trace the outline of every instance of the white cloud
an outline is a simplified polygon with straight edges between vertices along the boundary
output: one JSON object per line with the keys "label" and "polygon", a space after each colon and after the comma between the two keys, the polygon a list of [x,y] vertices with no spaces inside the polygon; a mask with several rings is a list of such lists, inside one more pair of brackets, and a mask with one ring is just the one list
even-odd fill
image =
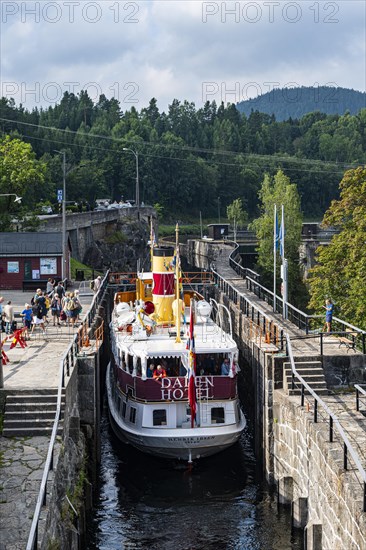
{"label": "white cloud", "polygon": [[11,96],[31,109],[34,104],[46,105],[64,89],[73,89],[77,93],[89,83],[88,89],[93,97],[100,91],[109,97],[114,93],[120,101],[123,111],[133,105],[139,108],[146,106],[151,97],[156,97],[160,108],[165,110],[173,98],[192,100],[199,107],[205,99],[202,93],[206,81],[218,91],[210,99],[234,101],[238,87],[241,95],[254,96],[257,90],[268,91],[270,82],[284,86],[290,82],[306,85],[334,83],[359,90],[365,89],[365,3],[355,1],[319,2],[211,2],[166,0],[145,2],[80,1],[70,4],[60,0],[56,2],[1,2],[2,95]]}

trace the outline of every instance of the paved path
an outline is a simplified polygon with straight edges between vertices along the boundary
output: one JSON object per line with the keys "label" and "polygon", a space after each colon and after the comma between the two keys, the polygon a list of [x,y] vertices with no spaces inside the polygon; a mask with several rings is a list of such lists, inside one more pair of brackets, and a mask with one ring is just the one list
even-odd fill
{"label": "paved path", "polygon": [[[304,356],[308,357],[320,355],[319,339],[293,339],[305,336],[304,333],[288,321],[284,320],[280,314],[274,314],[271,306],[246,289],[246,284],[229,265],[229,256],[232,249],[224,247],[216,262],[216,271],[252,302],[273,319],[290,334],[294,356]],[[334,392],[334,395],[322,396],[322,400],[327,404],[329,408],[339,419],[341,425],[361,460],[362,465],[366,469],[366,397],[361,400],[360,412],[356,410],[356,403],[355,394]],[[352,351],[347,352],[345,347],[340,348],[336,337],[327,335],[324,339],[324,355],[345,356],[356,353]],[[299,397],[289,397],[289,399],[299,400]],[[362,495],[362,487],[359,494]]]}
{"label": "paved path", "polygon": [[[29,534],[32,518],[35,508],[48,449],[49,437],[42,436],[32,437],[7,438],[0,436],[0,550],[24,550]],[[33,334],[24,349],[19,346],[10,350],[10,341],[5,343],[4,349],[10,361],[3,368],[5,390],[54,389],[58,388],[60,359],[77,330],[65,326],[53,327],[50,314],[50,322],[47,326],[45,336],[39,328]],[[25,302],[30,302],[32,294],[12,291],[0,291],[6,302],[9,298],[13,304],[15,312],[22,312]],[[86,313],[92,300],[91,296],[80,297],[84,313]],[[54,462],[56,466],[60,442],[55,446]],[[41,537],[43,521],[39,522],[39,534]],[[2,332],[2,339],[6,336]]]}
{"label": "paved path", "polygon": [[[294,356],[312,356],[320,354],[320,339],[310,335],[307,339],[304,332],[299,329],[291,322],[283,319],[282,315],[273,312],[272,306],[260,299],[246,288],[246,282],[229,266],[229,256],[233,249],[227,246],[222,248],[222,252],[218,257],[216,261],[216,271],[230,283],[238,291],[246,297],[263,312],[274,320],[278,325],[286,330],[290,336]],[[339,347],[339,342],[336,336],[323,336],[323,343],[324,345],[323,354],[331,356],[345,356],[356,353],[353,351],[348,351],[345,346]]]}

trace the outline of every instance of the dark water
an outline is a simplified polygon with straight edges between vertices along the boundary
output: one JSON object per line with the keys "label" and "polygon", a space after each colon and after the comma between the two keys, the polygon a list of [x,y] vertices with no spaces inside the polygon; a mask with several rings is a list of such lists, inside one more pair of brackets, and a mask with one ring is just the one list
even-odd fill
{"label": "dark water", "polygon": [[99,475],[100,485],[90,526],[87,549],[116,550],[129,549],[144,550],[273,550],[302,549],[302,534],[292,531],[289,511],[277,507],[276,496],[264,488],[256,472],[256,466],[252,450],[250,429],[244,434],[238,444],[218,455],[199,461],[190,473],[184,465],[175,465],[171,462],[146,456],[127,446],[122,445],[112,432],[105,410],[102,425],[102,455]]}

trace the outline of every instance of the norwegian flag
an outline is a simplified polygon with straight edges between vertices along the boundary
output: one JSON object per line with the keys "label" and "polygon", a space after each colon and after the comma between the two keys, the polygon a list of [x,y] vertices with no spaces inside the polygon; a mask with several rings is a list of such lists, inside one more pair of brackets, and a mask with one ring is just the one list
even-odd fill
{"label": "norwegian flag", "polygon": [[189,353],[188,364],[188,397],[191,413],[191,428],[195,427],[194,426],[194,422],[196,417],[196,388],[195,384],[196,368],[196,358],[194,336],[194,303],[191,299],[190,310],[189,339],[187,344],[188,344]]}

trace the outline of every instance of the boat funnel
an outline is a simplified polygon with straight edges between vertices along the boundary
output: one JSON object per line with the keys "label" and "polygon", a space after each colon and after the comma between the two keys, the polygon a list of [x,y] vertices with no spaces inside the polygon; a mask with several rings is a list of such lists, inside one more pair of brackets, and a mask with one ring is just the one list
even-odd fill
{"label": "boat funnel", "polygon": [[172,303],[175,299],[174,258],[174,247],[154,247],[153,252],[152,272],[153,278],[153,286],[152,293],[153,303],[155,307],[155,312],[151,317],[158,323],[171,322],[173,318]]}

